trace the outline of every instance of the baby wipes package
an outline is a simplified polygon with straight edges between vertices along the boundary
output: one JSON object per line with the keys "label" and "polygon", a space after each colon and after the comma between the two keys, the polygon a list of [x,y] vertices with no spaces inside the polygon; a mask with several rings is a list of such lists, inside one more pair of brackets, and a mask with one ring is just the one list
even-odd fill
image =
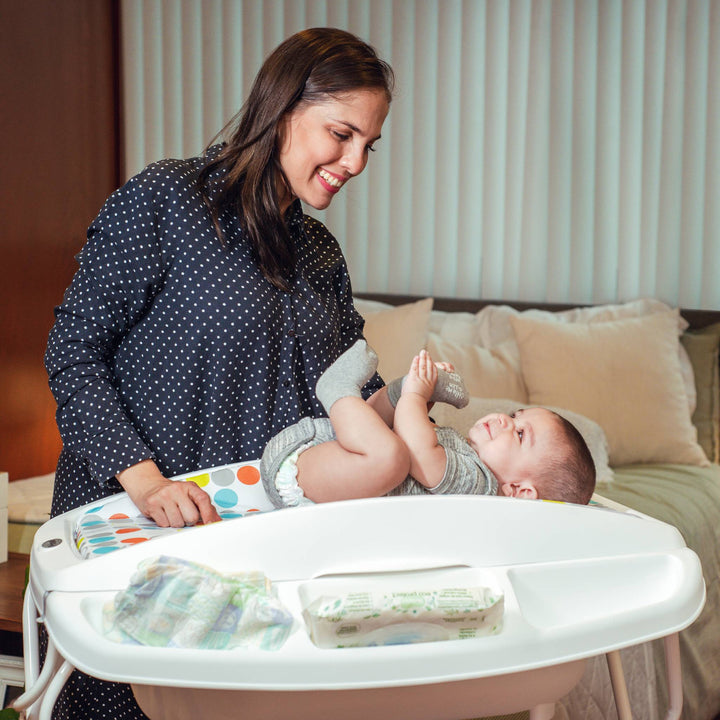
{"label": "baby wipes package", "polygon": [[[323,648],[358,647],[475,638],[500,632],[503,620],[504,596],[500,588],[473,584],[444,584],[451,579],[442,573],[426,574],[390,574],[348,578],[318,579],[301,586],[300,593],[303,615],[309,635],[316,646]],[[464,580],[476,581],[466,573]]]}

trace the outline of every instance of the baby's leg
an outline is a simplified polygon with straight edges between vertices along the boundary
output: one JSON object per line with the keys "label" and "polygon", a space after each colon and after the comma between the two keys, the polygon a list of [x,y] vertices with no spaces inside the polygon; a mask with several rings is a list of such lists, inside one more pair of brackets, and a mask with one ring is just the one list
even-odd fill
{"label": "baby's leg", "polygon": [[383,495],[405,479],[409,466],[409,455],[403,441],[395,435],[378,413],[362,399],[361,389],[377,368],[377,356],[364,340],[359,340],[330,366],[320,378],[316,387],[317,397],[328,412],[337,440],[309,448],[298,457],[298,482],[307,497],[316,502]]}
{"label": "baby's leg", "polygon": [[307,497],[315,502],[321,502],[384,495],[405,480],[409,470],[410,460],[406,445],[385,423],[379,415],[360,398],[350,396],[338,399],[332,405],[330,417],[337,440],[314,446],[303,452],[297,459],[298,483]]}

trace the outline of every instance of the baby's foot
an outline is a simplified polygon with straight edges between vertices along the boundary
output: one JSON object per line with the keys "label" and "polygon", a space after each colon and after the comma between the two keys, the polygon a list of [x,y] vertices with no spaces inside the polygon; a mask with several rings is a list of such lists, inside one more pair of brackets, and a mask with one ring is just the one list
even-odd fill
{"label": "baby's foot", "polygon": [[464,384],[462,377],[456,372],[448,372],[438,368],[438,376],[434,392],[430,399],[431,402],[442,402],[450,404],[457,408],[463,408],[469,403],[469,394]]}
{"label": "baby's foot", "polygon": [[376,371],[378,360],[376,353],[368,346],[365,340],[361,339],[341,355],[321,376],[316,385],[316,396],[328,413],[333,404],[340,398],[349,396],[362,397],[361,389]]}
{"label": "baby's foot", "polygon": [[[438,368],[435,388],[428,402],[442,402],[450,404],[457,408],[464,408],[469,403],[469,394],[460,375],[455,371],[450,372],[439,366],[442,364],[436,364]],[[406,375],[390,382],[387,387],[388,398],[394,408],[397,404],[407,377]]]}

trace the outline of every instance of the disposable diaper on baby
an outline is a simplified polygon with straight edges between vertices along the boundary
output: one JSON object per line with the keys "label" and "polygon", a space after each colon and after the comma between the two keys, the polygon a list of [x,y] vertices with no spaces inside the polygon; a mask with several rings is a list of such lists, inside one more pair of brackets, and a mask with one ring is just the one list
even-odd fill
{"label": "disposable diaper on baby", "polygon": [[264,649],[277,649],[283,644],[291,629],[293,618],[273,593],[270,582],[261,572],[224,575],[210,568],[178,558],[159,556],[140,563],[127,588],[119,592],[105,613],[106,634],[120,641],[130,640],[140,644],[165,647],[226,649],[238,647],[256,647]]}
{"label": "disposable diaper on baby", "polygon": [[334,648],[411,643],[445,640],[475,638],[500,632],[502,625],[504,599],[502,593],[486,587],[442,587],[438,588],[419,588],[350,590],[320,595],[303,606],[303,615],[310,635],[315,645],[322,648]]}

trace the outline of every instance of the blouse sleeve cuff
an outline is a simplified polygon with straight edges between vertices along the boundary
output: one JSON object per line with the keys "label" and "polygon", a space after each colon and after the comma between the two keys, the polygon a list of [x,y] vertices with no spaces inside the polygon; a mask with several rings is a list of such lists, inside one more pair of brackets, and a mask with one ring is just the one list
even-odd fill
{"label": "blouse sleeve cuff", "polygon": [[117,483],[116,474],[146,459],[155,459],[155,455],[149,447],[141,440],[130,426],[122,426],[110,429],[94,437],[92,447],[86,455],[91,473],[95,480],[103,487]]}

